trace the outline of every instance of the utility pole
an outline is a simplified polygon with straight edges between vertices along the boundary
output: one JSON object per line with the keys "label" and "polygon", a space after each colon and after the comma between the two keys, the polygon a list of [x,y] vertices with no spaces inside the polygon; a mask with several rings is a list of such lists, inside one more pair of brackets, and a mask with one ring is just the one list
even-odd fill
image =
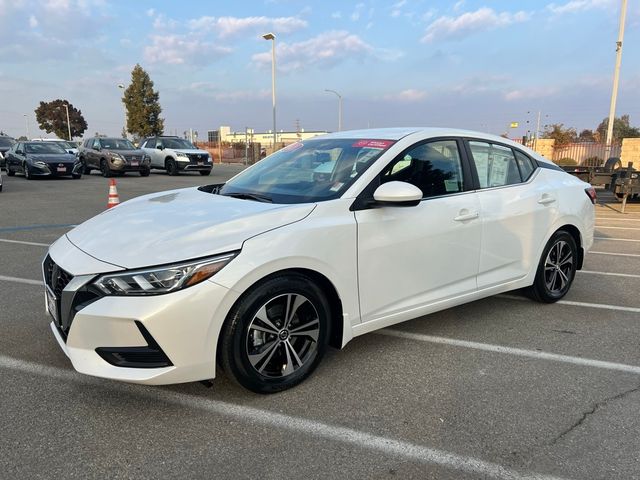
{"label": "utility pole", "polygon": [[619,76],[621,63],[624,32],[627,6],[627,0],[622,0],[618,38],[616,45],[616,59],[614,71],[613,84],[609,115],[606,139],[606,157],[605,161],[610,157],[613,128],[615,117],[615,113],[619,80]]}
{"label": "utility pole", "polygon": [[25,118],[25,123],[27,135],[27,140],[30,140],[31,138],[30,134],[29,123],[27,114],[23,114],[23,115]]}
{"label": "utility pole", "polygon": [[64,105],[66,111],[66,115],[68,131],[68,140],[71,141],[72,141],[70,123],[69,112],[68,105],[66,102]]}

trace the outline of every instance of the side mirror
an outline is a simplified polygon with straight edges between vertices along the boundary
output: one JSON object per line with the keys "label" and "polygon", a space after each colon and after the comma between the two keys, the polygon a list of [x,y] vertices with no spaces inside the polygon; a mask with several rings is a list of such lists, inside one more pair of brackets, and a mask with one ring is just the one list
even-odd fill
{"label": "side mirror", "polygon": [[162,151],[163,149],[164,151],[164,146],[162,145],[157,145],[156,149],[157,147],[157,149]]}
{"label": "side mirror", "polygon": [[97,151],[101,151],[101,146],[99,145],[93,148]]}
{"label": "side mirror", "polygon": [[423,193],[418,187],[406,182],[396,181],[392,181],[380,185],[375,191],[373,196],[377,204],[392,206],[415,206],[419,204],[423,197]]}

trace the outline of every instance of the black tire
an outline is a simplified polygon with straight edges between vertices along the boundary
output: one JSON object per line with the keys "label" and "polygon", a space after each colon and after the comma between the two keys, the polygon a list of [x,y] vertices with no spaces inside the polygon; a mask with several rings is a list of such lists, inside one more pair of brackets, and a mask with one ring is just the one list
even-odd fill
{"label": "black tire", "polygon": [[109,178],[113,176],[113,174],[106,160],[102,159],[100,162],[100,170],[104,178]]}
{"label": "black tire", "polygon": [[180,173],[179,172],[178,166],[176,161],[172,159],[168,159],[167,161],[166,159],[166,167],[167,173],[171,176],[176,176]]}
{"label": "black tire", "polygon": [[211,170],[200,170],[199,172],[201,176],[209,176],[211,172]]}
{"label": "black tire", "polygon": [[533,300],[543,303],[553,303],[564,297],[569,290],[575,277],[577,267],[578,253],[574,238],[567,231],[559,230],[553,234],[544,249],[537,269],[534,283],[525,291]]}
{"label": "black tire", "polygon": [[140,176],[143,177],[148,177],[150,174],[150,169],[141,169],[139,172]]}
{"label": "black tire", "polygon": [[[331,327],[330,306],[322,290],[309,278],[301,274],[287,274],[269,279],[257,285],[239,299],[229,313],[221,331],[218,346],[218,357],[223,370],[238,384],[256,393],[267,394],[281,391],[294,387],[311,375],[323,357],[327,347]],[[289,325],[285,325],[285,313],[289,307],[296,307],[289,319]],[[262,310],[267,322],[257,318]]]}
{"label": "black tire", "polygon": [[92,170],[93,169],[87,166],[85,161],[84,158],[80,158],[80,160],[82,163],[82,173],[89,175],[91,172]]}
{"label": "black tire", "polygon": [[30,171],[26,163],[24,164],[23,165],[23,172],[24,178],[28,180],[32,180],[33,178],[31,175]]}
{"label": "black tire", "polygon": [[6,167],[7,175],[13,177],[11,176],[15,176],[15,171],[13,170],[7,165]]}
{"label": "black tire", "polygon": [[74,173],[71,175],[73,179],[80,179],[82,177],[82,173]]}

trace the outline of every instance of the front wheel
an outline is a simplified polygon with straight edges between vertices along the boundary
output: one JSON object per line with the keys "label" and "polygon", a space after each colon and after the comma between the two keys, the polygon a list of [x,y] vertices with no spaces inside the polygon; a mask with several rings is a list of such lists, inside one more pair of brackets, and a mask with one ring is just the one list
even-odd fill
{"label": "front wheel", "polygon": [[170,159],[166,161],[166,169],[169,175],[172,176],[176,176],[180,173],[179,172],[178,166],[175,160]]}
{"label": "front wheel", "polygon": [[82,177],[82,173],[78,172],[79,173],[74,173],[70,176],[72,176],[72,179],[80,179]]}
{"label": "front wheel", "polygon": [[210,175],[211,171],[212,170],[200,170],[199,172],[201,176],[206,176]]}
{"label": "front wheel", "polygon": [[148,177],[150,173],[150,169],[141,169],[139,172],[140,176],[143,177]]}
{"label": "front wheel", "polygon": [[9,165],[6,165],[6,169],[8,177],[9,176],[13,176],[15,175],[15,171],[10,168]]}
{"label": "front wheel", "polygon": [[544,303],[553,303],[564,297],[569,290],[574,279],[577,266],[577,247],[574,239],[567,231],[560,230],[551,237],[544,250],[538,266],[534,283],[527,292],[532,299]]}
{"label": "front wheel", "polygon": [[32,177],[27,164],[25,163],[23,166],[23,168],[24,178],[31,181]]}
{"label": "front wheel", "polygon": [[113,176],[112,172],[107,161],[103,159],[100,163],[100,169],[103,177],[105,178],[109,178]]}
{"label": "front wheel", "polygon": [[300,274],[291,274],[272,278],[255,287],[241,298],[229,313],[222,330],[219,342],[219,358],[223,368],[238,384],[257,393],[273,393],[291,388],[305,380],[315,369],[325,353],[330,333],[330,306],[323,291],[309,278]]}

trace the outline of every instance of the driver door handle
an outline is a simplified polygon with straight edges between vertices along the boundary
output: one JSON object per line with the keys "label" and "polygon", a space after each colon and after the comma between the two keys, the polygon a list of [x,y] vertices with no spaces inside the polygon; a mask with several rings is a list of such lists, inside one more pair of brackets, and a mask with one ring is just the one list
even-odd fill
{"label": "driver door handle", "polygon": [[479,213],[477,211],[473,212],[468,212],[466,209],[461,211],[460,212],[458,216],[454,217],[454,221],[464,221],[471,220],[475,219],[479,217]]}

